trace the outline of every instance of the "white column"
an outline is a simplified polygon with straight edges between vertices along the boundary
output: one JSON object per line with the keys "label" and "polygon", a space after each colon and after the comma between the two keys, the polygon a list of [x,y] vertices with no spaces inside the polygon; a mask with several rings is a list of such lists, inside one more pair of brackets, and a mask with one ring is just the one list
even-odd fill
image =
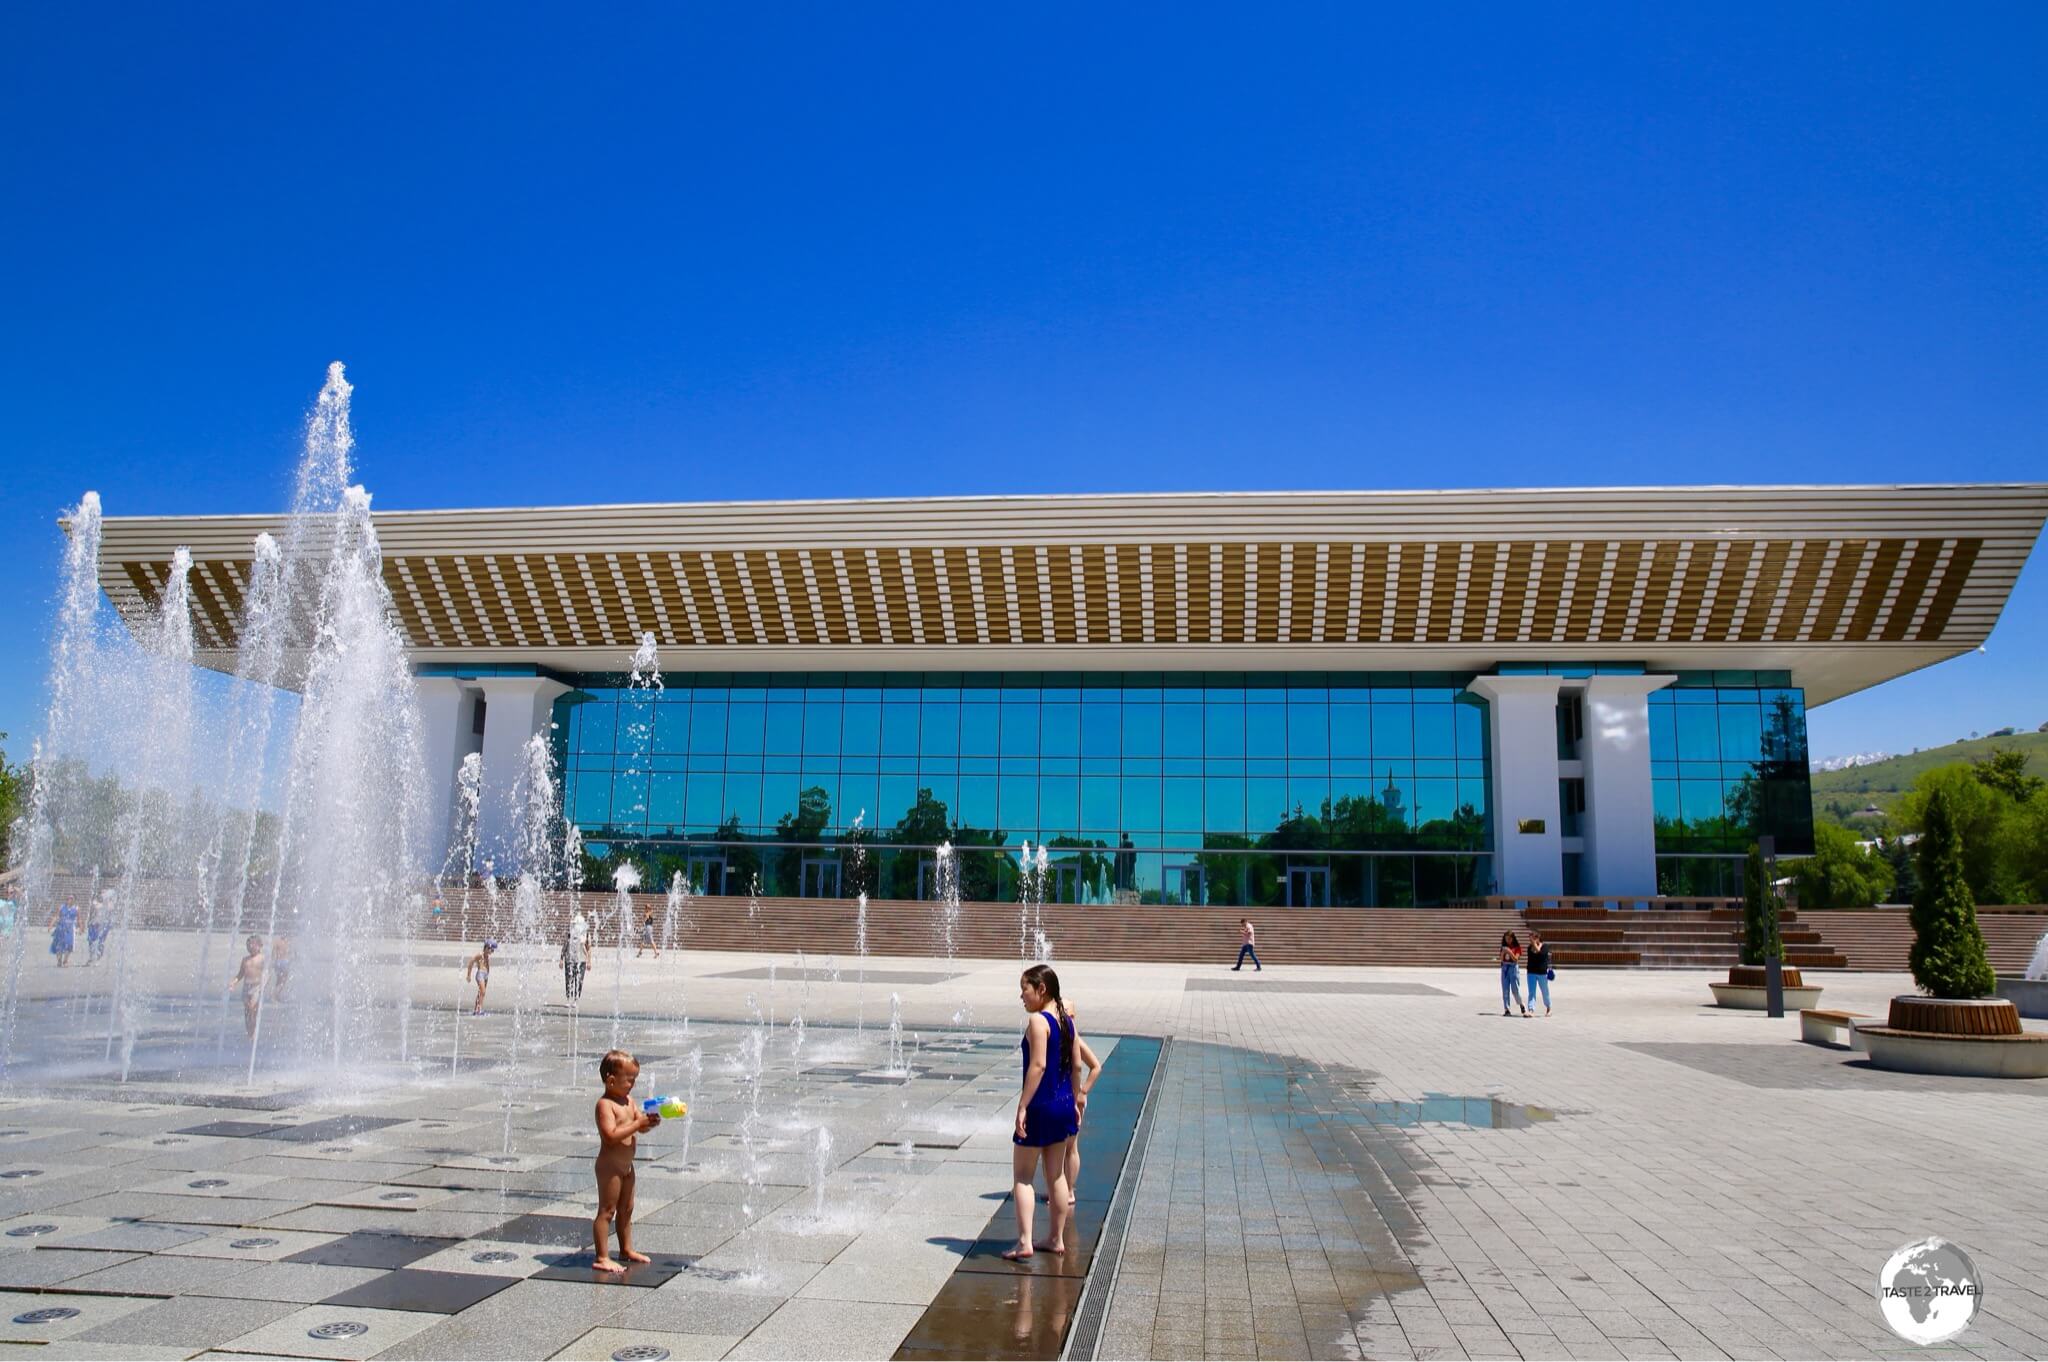
{"label": "white column", "polygon": [[1585,785],[1583,874],[1585,893],[1608,897],[1653,897],[1656,892],[1653,791],[1651,777],[1647,696],[1676,679],[1668,675],[1597,675],[1584,682],[1584,736],[1580,747]]}
{"label": "white column", "polygon": [[453,677],[420,677],[415,681],[422,712],[423,753],[427,783],[425,794],[427,822],[422,849],[425,870],[438,872],[446,857],[452,827],[456,778],[463,755],[469,750],[464,740],[464,686]]}
{"label": "white column", "polygon": [[1493,838],[1495,893],[1516,896],[1558,896],[1563,888],[1559,802],[1556,709],[1561,678],[1549,676],[1478,676],[1467,689],[1488,701],[1494,829]]}
{"label": "white column", "polygon": [[479,826],[480,856],[492,861],[500,875],[516,870],[520,823],[514,789],[523,766],[525,745],[534,734],[548,731],[555,700],[571,688],[543,677],[482,677],[467,683],[483,692],[486,705],[482,750],[482,792]]}

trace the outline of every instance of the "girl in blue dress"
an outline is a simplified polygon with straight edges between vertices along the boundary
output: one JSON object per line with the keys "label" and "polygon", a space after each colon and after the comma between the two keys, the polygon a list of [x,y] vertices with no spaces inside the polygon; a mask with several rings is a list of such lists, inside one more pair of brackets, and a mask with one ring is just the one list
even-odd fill
{"label": "girl in blue dress", "polygon": [[66,967],[75,946],[75,937],[79,911],[75,904],[64,903],[53,915],[48,925],[52,933],[50,948],[50,953],[57,958],[58,967]]}
{"label": "girl in blue dress", "polygon": [[[1020,982],[1020,999],[1028,1015],[1023,1038],[1023,1077],[1013,1136],[1013,1199],[1019,1232],[1017,1245],[1002,1256],[1013,1261],[1031,1258],[1037,1247],[1056,1254],[1065,1252],[1064,1236],[1072,1210],[1067,1170],[1069,1148],[1079,1129],[1075,1095],[1079,1035],[1061,999],[1058,976],[1042,963],[1024,970]],[[1034,1177],[1042,1161],[1048,1191],[1052,1224],[1048,1243],[1034,1246],[1033,1224],[1036,1202]]]}

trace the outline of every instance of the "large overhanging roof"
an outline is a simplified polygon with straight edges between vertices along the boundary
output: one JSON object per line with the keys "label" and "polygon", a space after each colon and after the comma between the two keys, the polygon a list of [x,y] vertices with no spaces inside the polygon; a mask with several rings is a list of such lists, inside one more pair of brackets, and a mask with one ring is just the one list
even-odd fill
{"label": "large overhanging roof", "polygon": [[[1663,669],[1790,669],[1815,704],[1972,649],[1987,639],[2048,513],[2048,484],[1045,496],[376,512],[395,613],[418,662],[531,662],[574,671],[619,671],[642,632],[658,636],[665,667],[682,670],[1470,670],[1518,659],[1632,660]],[[203,665],[231,669],[255,534],[283,528],[278,516],[108,517],[100,580],[131,627],[153,606],[175,547],[191,548],[196,633]]]}

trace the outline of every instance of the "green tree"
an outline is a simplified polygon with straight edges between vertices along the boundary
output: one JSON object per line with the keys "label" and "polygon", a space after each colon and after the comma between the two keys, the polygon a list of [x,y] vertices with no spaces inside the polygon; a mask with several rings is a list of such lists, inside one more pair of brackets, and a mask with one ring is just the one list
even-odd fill
{"label": "green tree", "polygon": [[[28,769],[9,762],[4,750],[0,750],[0,869],[12,863],[13,847],[12,841],[14,825],[27,807]],[[0,731],[0,743],[4,743],[8,735]]]}
{"label": "green tree", "polygon": [[1969,764],[1956,763],[1923,771],[1900,802],[1900,820],[1907,828],[1925,835],[1930,802],[1938,796],[1946,803],[1950,822],[1960,843],[1963,874],[1974,902],[2007,903],[2016,901],[2019,886],[2013,884],[2009,866],[2002,863],[2001,850],[2007,846],[2007,824],[2015,810],[2014,801],[2003,791],[1978,780]]}
{"label": "green tree", "polygon": [[1779,938],[1778,894],[1770,881],[1770,873],[1759,843],[1751,843],[1745,860],[1743,878],[1744,941],[1741,960],[1744,965],[1761,965],[1772,953],[1782,958],[1782,948]]}
{"label": "green tree", "polygon": [[2024,803],[2048,788],[2048,781],[2024,773],[2029,754],[2016,749],[1994,748],[1989,753],[1971,758],[1969,770],[1972,777],[1987,788],[2002,794],[2017,804]]}
{"label": "green tree", "polygon": [[1918,845],[1919,893],[1914,897],[1911,918],[1916,933],[1909,960],[1916,983],[1932,996],[1946,1000],[1987,996],[1995,986],[1964,865],[1963,844],[1947,791],[1938,789],[1930,793],[1921,812],[1922,830]]}
{"label": "green tree", "polygon": [[1894,872],[1885,859],[1860,847],[1853,833],[1836,825],[1824,823],[1815,827],[1815,854],[1791,867],[1800,907],[1813,909],[1869,907],[1881,901],[1893,890]]}

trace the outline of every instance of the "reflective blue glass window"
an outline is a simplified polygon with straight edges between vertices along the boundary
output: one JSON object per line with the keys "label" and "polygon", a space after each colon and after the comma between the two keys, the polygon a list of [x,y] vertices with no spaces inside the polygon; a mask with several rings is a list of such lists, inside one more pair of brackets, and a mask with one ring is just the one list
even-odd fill
{"label": "reflective blue glass window", "polygon": [[1038,781],[1033,776],[1004,776],[1000,782],[1001,791],[998,818],[999,823],[1007,829],[1026,831],[1037,828],[1038,822]]}
{"label": "reflective blue glass window", "polygon": [[880,749],[881,705],[872,703],[848,703],[844,708],[842,734],[842,752],[847,755],[876,755]]}
{"label": "reflective blue glass window", "polygon": [[[757,754],[766,752],[765,728],[767,705],[759,700],[734,700],[727,707],[725,730],[725,752]],[[778,751],[794,752],[798,748],[791,746]]]}
{"label": "reflective blue glass window", "polygon": [[1113,778],[1083,776],[1080,783],[1081,798],[1080,825],[1083,830],[1098,832],[1112,831],[1121,827],[1119,801],[1119,782]]}
{"label": "reflective blue glass window", "polygon": [[1289,703],[1287,708],[1288,739],[1287,753],[1290,758],[1325,757],[1329,756],[1329,708],[1325,703]]}
{"label": "reflective blue glass window", "polygon": [[1201,704],[1169,703],[1164,708],[1164,752],[1170,757],[1200,758],[1204,752],[1204,710]]}
{"label": "reflective blue glass window", "polygon": [[927,702],[922,709],[919,752],[921,757],[952,756],[958,753],[959,719],[959,705],[955,703]]}
{"label": "reflective blue glass window", "polygon": [[1169,778],[1163,782],[1164,826],[1170,831],[1199,832],[1203,827],[1203,782],[1197,779]]}
{"label": "reflective blue glass window", "polygon": [[885,703],[882,713],[882,752],[886,755],[915,757],[919,750],[920,705],[913,703]]}
{"label": "reflective blue glass window", "polygon": [[1266,757],[1277,758],[1286,756],[1286,706],[1278,704],[1252,703],[1245,707],[1246,753],[1247,757]]}
{"label": "reflective blue glass window", "polygon": [[653,733],[653,752],[665,754],[686,754],[689,749],[690,706],[686,704],[663,704],[655,712]]}
{"label": "reflective blue glass window", "polygon": [[616,720],[616,706],[608,704],[584,704],[576,708],[575,750],[579,752],[610,753],[613,749]]}
{"label": "reflective blue glass window", "polygon": [[1078,779],[1068,776],[1041,777],[1039,784],[1039,802],[1038,825],[1043,828],[1065,831],[1077,829],[1079,824]]}
{"label": "reflective blue glass window", "polygon": [[758,775],[729,773],[725,779],[724,800],[724,819],[736,820],[741,828],[760,827],[762,777]]}
{"label": "reflective blue glass window", "polygon": [[1372,753],[1371,723],[1371,709],[1368,705],[1348,704],[1334,704],[1330,707],[1331,755],[1337,758],[1367,758]]}
{"label": "reflective blue glass window", "polygon": [[1040,708],[1036,705],[1006,704],[1001,707],[1000,753],[1005,757],[1034,757],[1038,755]]}
{"label": "reflective blue glass window", "polygon": [[1204,754],[1211,759],[1242,759],[1245,750],[1244,711],[1242,703],[1219,702],[1214,698],[1217,692],[1211,691],[1211,700],[1204,708]]}
{"label": "reflective blue glass window", "polygon": [[963,756],[995,756],[998,750],[998,736],[1001,707],[993,704],[963,704],[960,708],[960,751]]}
{"label": "reflective blue glass window", "polygon": [[1720,738],[1718,724],[1718,708],[1710,706],[1679,705],[1674,707],[1677,753],[1680,760],[1718,760],[1720,756]]}
{"label": "reflective blue glass window", "polygon": [[1161,756],[1161,705],[1154,703],[1127,704],[1122,709],[1123,720],[1122,749],[1124,757],[1155,758]]}
{"label": "reflective blue glass window", "polygon": [[1162,789],[1160,779],[1153,777],[1136,777],[1127,775],[1121,780],[1124,825],[1137,830],[1156,831],[1163,827]]}
{"label": "reflective blue glass window", "polygon": [[837,756],[842,749],[841,707],[837,702],[810,700],[804,707],[804,719],[803,752],[807,755],[824,755]]}
{"label": "reflective blue glass window", "polygon": [[1413,725],[1414,711],[1413,706],[1376,704],[1372,707],[1373,755],[1377,758],[1395,757],[1402,758],[1412,757],[1414,749]]}
{"label": "reflective blue glass window", "polygon": [[[766,720],[764,744],[761,750],[765,753],[794,755],[803,752],[804,705],[788,703],[771,703],[766,706]],[[738,712],[742,707],[735,705],[735,728],[737,728]]]}

